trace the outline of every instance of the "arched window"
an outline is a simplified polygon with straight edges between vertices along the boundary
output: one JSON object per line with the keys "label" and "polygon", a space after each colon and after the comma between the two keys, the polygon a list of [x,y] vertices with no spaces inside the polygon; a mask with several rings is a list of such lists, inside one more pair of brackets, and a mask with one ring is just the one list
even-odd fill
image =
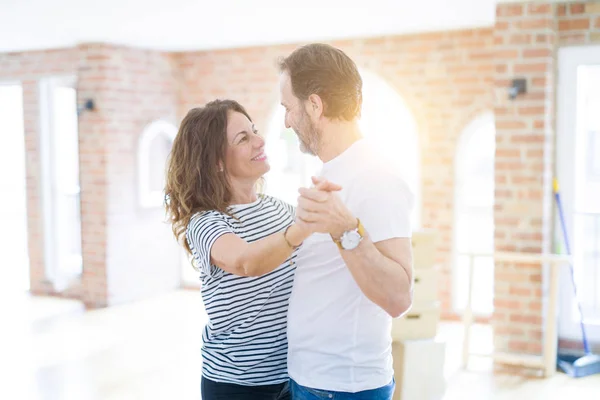
{"label": "arched window", "polygon": [[166,170],[166,162],[172,146],[172,144],[177,132],[177,128],[171,123],[161,120],[157,120],[148,125],[144,130],[140,138],[139,144],[138,163],[138,193],[140,205],[145,208],[149,208],[162,207],[164,200],[164,190]]}

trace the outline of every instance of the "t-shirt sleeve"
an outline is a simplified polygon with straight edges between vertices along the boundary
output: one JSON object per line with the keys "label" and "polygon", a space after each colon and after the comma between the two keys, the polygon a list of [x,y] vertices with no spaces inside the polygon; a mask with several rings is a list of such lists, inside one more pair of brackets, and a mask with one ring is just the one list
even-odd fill
{"label": "t-shirt sleeve", "polygon": [[360,185],[355,186],[355,195],[358,199],[355,214],[361,221],[373,243],[394,238],[410,238],[412,234],[411,215],[414,205],[414,196],[406,183],[400,176],[391,173],[377,176],[364,176],[360,178]]}
{"label": "t-shirt sleeve", "polygon": [[230,227],[219,212],[206,212],[192,218],[190,222],[186,233],[186,237],[193,256],[202,274],[213,277],[218,267],[211,265],[211,249],[216,240],[221,236],[228,233],[233,233]]}
{"label": "t-shirt sleeve", "polygon": [[269,198],[276,204],[284,209],[292,218],[293,219],[295,218],[296,208],[290,204],[282,200],[275,197],[270,196]]}

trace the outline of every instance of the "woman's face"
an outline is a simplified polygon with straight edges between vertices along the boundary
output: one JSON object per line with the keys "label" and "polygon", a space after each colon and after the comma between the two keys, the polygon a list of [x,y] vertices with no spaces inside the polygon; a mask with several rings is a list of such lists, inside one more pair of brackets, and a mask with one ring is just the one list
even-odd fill
{"label": "woman's face", "polygon": [[225,158],[225,168],[232,182],[237,181],[244,181],[257,180],[269,171],[270,167],[264,152],[265,141],[258,133],[252,122],[243,114],[238,112],[230,111],[228,115],[227,130],[227,146]]}

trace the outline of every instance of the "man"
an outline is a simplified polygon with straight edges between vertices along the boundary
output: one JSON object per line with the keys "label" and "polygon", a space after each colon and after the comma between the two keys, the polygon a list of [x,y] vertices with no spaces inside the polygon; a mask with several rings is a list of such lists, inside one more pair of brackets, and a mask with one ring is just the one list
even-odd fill
{"label": "man", "polygon": [[297,256],[297,270],[288,313],[288,368],[293,399],[391,399],[395,386],[391,353],[391,319],[402,315],[410,308],[412,300],[412,267],[410,213],[414,197],[396,171],[378,155],[362,137],[358,124],[362,103],[362,80],[354,62],[340,50],[324,44],[311,44],[298,49],[280,62],[280,85],[282,105],[286,108],[285,125],[294,129],[305,152],[318,156],[324,162],[320,178],[312,178],[315,186],[324,179],[342,186],[341,192],[331,193],[311,188],[301,188],[296,219],[316,226],[318,233],[306,239]]}

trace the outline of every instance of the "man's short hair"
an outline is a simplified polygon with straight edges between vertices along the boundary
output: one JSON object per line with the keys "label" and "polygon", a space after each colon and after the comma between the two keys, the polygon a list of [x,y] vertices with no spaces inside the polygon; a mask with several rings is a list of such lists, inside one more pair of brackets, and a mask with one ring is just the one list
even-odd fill
{"label": "man's short hair", "polygon": [[287,72],[290,77],[294,95],[302,100],[307,100],[311,94],[316,94],[321,98],[324,104],[324,115],[329,118],[349,121],[360,117],[362,104],[362,79],[353,60],[342,51],[332,46],[325,44],[316,43],[303,46],[297,49],[287,57],[282,59],[279,64],[280,72]]}

